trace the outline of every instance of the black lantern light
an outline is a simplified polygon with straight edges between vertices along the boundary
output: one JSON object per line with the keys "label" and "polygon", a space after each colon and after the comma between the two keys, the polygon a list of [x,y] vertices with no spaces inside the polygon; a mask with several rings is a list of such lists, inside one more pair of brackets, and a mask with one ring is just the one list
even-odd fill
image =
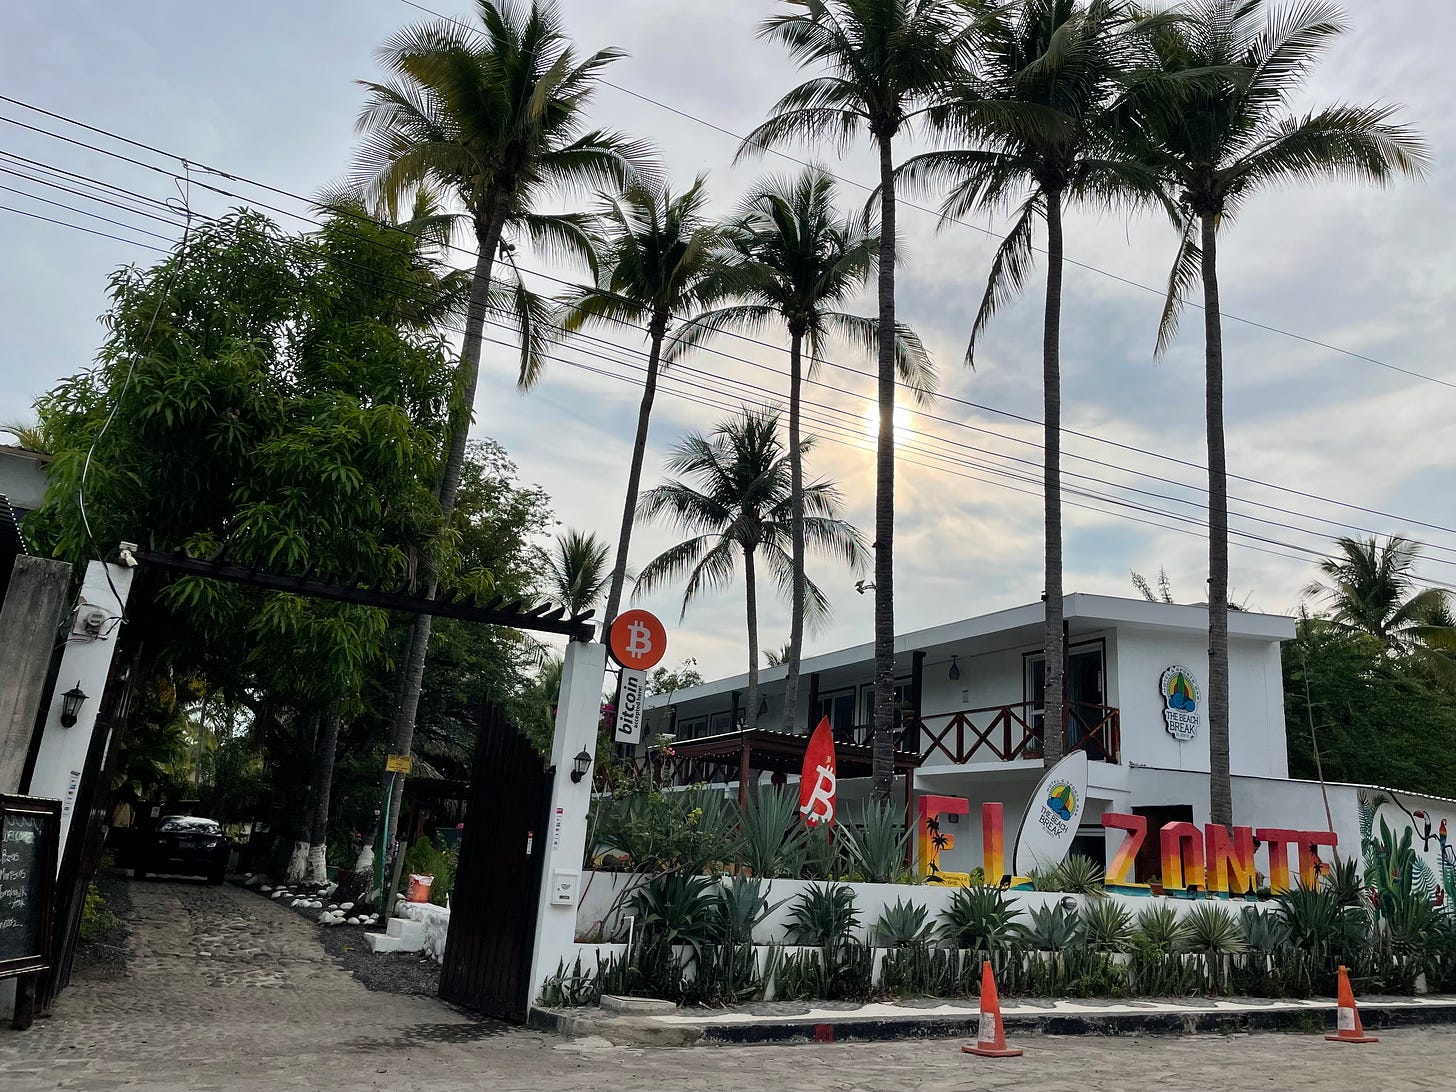
{"label": "black lantern light", "polygon": [[81,688],[78,680],[77,684],[68,691],[62,694],[62,707],[60,721],[63,727],[68,728],[74,726],[77,722],[79,710],[88,696]]}
{"label": "black lantern light", "polygon": [[574,768],[570,775],[572,783],[580,783],[588,772],[593,760],[590,753],[584,749],[574,758]]}
{"label": "black lantern light", "polygon": [[761,698],[758,709],[758,715],[762,716],[767,714],[768,710],[768,703],[767,703],[766,695]]}
{"label": "black lantern light", "polygon": [[959,681],[961,674],[958,662],[958,655],[952,655],[951,664],[948,673],[948,678],[952,681]]}

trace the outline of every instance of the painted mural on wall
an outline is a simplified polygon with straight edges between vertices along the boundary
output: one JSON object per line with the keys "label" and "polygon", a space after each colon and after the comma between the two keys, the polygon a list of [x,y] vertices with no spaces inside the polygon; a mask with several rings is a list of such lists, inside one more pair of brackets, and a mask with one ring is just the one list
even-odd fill
{"label": "painted mural on wall", "polygon": [[1414,804],[1400,794],[1376,790],[1359,791],[1359,820],[1366,879],[1377,899],[1387,892],[1403,893],[1419,889],[1439,905],[1456,904],[1456,828],[1456,804],[1448,804],[1443,813],[1429,800]]}

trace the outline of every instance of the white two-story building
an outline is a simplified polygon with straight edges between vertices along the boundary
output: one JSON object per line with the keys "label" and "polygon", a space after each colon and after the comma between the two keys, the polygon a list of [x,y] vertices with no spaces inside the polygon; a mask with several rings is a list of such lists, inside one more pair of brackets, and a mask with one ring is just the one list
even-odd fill
{"label": "white two-story building", "polygon": [[[1068,712],[1064,728],[1066,747],[1087,752],[1090,773],[1076,849],[1105,863],[1102,813],[1113,811],[1146,815],[1151,832],[1175,820],[1208,822],[1210,758],[1206,703],[1207,608],[1075,593],[1065,598]],[[969,798],[970,812],[954,830],[957,847],[941,860],[945,868],[968,871],[981,861],[980,803],[1001,801],[1009,842],[1043,769],[1043,604],[1036,603],[905,634],[897,640],[897,798],[930,793]],[[825,716],[834,728],[840,763],[840,814],[852,820],[868,790],[868,750],[872,705],[873,646],[869,643],[807,658],[802,665],[800,719],[785,736],[782,714],[785,668],[761,671],[759,709],[748,717],[745,675],[721,679],[649,701],[648,735],[672,734],[679,780],[717,780],[733,785],[797,781],[806,734]],[[1296,633],[1292,617],[1237,611],[1230,614],[1230,756],[1236,823],[1321,830],[1327,822],[1320,785],[1289,780],[1280,645]],[[1359,800],[1351,785],[1338,787],[1331,818],[1350,854],[1359,854]],[[1157,838],[1149,838],[1137,862],[1139,878],[1159,871]],[[638,755],[651,761],[650,743]]]}

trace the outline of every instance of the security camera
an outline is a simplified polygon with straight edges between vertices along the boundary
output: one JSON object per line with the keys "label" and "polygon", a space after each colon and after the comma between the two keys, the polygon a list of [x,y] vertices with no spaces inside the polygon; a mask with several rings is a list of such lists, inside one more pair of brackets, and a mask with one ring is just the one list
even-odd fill
{"label": "security camera", "polygon": [[137,548],[137,544],[128,542],[123,542],[119,544],[118,558],[118,562],[125,567],[130,568],[137,568],[138,562],[133,553]]}

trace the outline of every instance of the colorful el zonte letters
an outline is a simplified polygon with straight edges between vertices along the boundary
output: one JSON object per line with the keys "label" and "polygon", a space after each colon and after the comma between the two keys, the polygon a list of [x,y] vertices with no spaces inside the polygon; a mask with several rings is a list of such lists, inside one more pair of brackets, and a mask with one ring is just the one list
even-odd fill
{"label": "colorful el zonte letters", "polygon": [[[1164,894],[1184,895],[1195,889],[1214,895],[1243,896],[1260,886],[1255,853],[1264,849],[1267,881],[1273,894],[1291,890],[1290,850],[1297,855],[1299,885],[1312,888],[1330,863],[1319,852],[1339,845],[1335,832],[1237,826],[1230,830],[1212,822],[1201,829],[1187,821],[1167,823],[1158,832]],[[928,794],[919,797],[917,861],[925,882],[953,886],[970,886],[969,874],[945,871],[940,864],[941,853],[955,847],[955,837],[944,829],[944,818],[969,814],[971,804],[966,798]],[[1101,818],[1104,829],[1124,831],[1122,842],[1111,851],[1106,876],[1106,889],[1123,894],[1151,895],[1152,888],[1132,881],[1133,864],[1149,833],[1146,816],[1105,811]],[[984,882],[995,885],[1005,878],[1004,813],[1001,802],[981,805]]]}

